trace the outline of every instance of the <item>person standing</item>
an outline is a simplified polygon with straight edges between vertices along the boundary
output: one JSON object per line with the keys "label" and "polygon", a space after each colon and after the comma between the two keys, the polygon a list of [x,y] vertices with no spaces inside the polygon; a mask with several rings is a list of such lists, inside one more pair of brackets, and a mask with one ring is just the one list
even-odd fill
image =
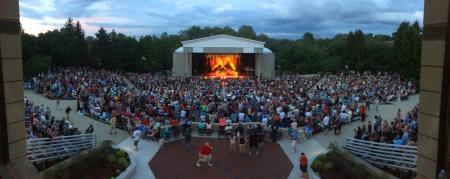
{"label": "person standing", "polygon": [[230,147],[230,153],[235,153],[236,151],[237,139],[236,137],[232,132],[229,137]]}
{"label": "person standing", "polygon": [[364,105],[361,105],[360,110],[361,123],[362,122],[364,122],[366,117],[366,109]]}
{"label": "person standing", "polygon": [[110,134],[117,134],[116,128],[117,120],[116,116],[113,116],[113,118],[111,118],[110,123],[111,127],[110,125],[111,128],[110,129]]}
{"label": "person standing", "polygon": [[206,142],[205,144],[200,147],[199,154],[199,158],[197,162],[196,163],[197,166],[201,166],[200,162],[207,162],[207,163],[208,166],[212,166],[211,159],[212,161],[212,153],[213,147],[208,143],[210,142]]}
{"label": "person standing", "polygon": [[374,104],[375,102],[375,108],[376,112],[378,112],[378,108],[380,103],[380,101],[378,97],[376,98]]}
{"label": "person standing", "polygon": [[294,129],[290,128],[289,133],[289,134],[291,138],[291,147],[294,154],[296,151],[296,147],[298,135],[298,132]]}
{"label": "person standing", "polygon": [[66,119],[70,121],[69,117],[71,110],[72,110],[70,106],[67,106],[65,110],[66,118]]}
{"label": "person standing", "polygon": [[271,128],[271,135],[273,143],[276,143],[278,136],[278,127],[274,125],[272,125]]}
{"label": "person standing", "polygon": [[300,169],[302,173],[302,176],[306,179],[310,178],[309,177],[307,172],[308,160],[304,153],[301,153],[299,161],[300,163]]}
{"label": "person standing", "polygon": [[141,135],[141,131],[136,127],[134,132],[133,133],[134,142],[133,142],[135,149],[135,151],[138,151],[139,150],[138,146]]}
{"label": "person standing", "polygon": [[253,130],[250,134],[249,139],[249,154],[252,155],[253,150],[256,149],[256,153],[257,155],[259,154],[258,141],[258,137],[257,133]]}
{"label": "person standing", "polygon": [[61,99],[57,98],[56,103],[56,111],[60,110],[59,109],[60,104],[60,100]]}
{"label": "person standing", "polygon": [[185,128],[183,133],[185,141],[185,148],[186,150],[190,150],[192,146],[191,143],[191,128],[190,126]]}
{"label": "person standing", "polygon": [[238,153],[242,154],[245,153],[245,144],[246,140],[244,135],[239,133],[238,131],[238,133],[237,137],[238,135],[239,144],[239,148],[240,152]]}

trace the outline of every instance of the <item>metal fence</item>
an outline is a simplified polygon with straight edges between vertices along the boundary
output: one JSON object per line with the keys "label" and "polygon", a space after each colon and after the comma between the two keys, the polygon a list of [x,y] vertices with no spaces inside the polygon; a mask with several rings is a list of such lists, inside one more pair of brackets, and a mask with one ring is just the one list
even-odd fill
{"label": "metal fence", "polygon": [[89,134],[82,134],[78,135],[62,136],[51,138],[47,138],[27,139],[26,154],[30,161],[35,162],[60,158],[70,156],[92,148],[96,145],[96,136],[94,132]]}
{"label": "metal fence", "polygon": [[349,138],[347,138],[344,148],[355,155],[359,156],[365,160],[375,165],[385,167],[402,169],[403,170],[408,170],[415,171],[417,166],[417,146],[413,146],[392,144],[381,143],[361,140]]}

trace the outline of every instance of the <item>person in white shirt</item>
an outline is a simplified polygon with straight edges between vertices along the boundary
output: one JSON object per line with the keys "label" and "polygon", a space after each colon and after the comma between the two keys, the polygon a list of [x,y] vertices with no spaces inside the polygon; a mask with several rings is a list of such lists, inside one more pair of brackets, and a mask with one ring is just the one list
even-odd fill
{"label": "person in white shirt", "polygon": [[322,123],[324,126],[328,126],[329,124],[329,120],[330,120],[329,116],[325,116],[322,122]]}
{"label": "person in white shirt", "polygon": [[308,118],[312,117],[312,112],[311,111],[307,111],[306,113],[305,111],[305,116]]}
{"label": "person in white shirt", "polygon": [[295,121],[294,120],[291,124],[291,126],[293,130],[297,130],[297,122]]}
{"label": "person in white shirt", "polygon": [[340,121],[344,123],[347,123],[348,121],[348,117],[347,113],[344,112],[340,113],[340,114],[339,118],[340,116]]}
{"label": "person in white shirt", "polygon": [[141,132],[137,127],[133,133],[134,143],[133,142],[135,149],[135,151],[138,151],[138,144],[141,136]]}

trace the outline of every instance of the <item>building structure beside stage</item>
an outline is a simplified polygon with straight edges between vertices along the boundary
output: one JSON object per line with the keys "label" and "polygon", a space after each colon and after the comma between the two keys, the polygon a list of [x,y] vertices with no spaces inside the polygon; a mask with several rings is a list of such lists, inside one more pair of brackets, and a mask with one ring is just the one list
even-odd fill
{"label": "building structure beside stage", "polygon": [[173,61],[172,76],[179,76],[188,77],[195,76],[253,76],[266,78],[267,77],[272,77],[275,73],[275,56],[272,51],[264,47],[265,42],[264,42],[227,35],[217,35],[208,37],[185,41],[182,42],[182,47],[178,48],[173,54]]}

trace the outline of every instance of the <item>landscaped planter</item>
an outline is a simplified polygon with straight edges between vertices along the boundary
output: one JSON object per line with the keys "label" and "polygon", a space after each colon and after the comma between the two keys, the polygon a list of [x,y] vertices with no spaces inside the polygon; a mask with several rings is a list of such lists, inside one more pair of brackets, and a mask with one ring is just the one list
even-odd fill
{"label": "landscaped planter", "polygon": [[[112,178],[121,177],[124,172],[124,178],[129,178],[133,173],[136,167],[136,163],[127,152],[121,149],[117,149],[112,147],[110,143],[104,143],[99,147],[95,149],[80,155],[76,156],[72,158],[68,161],[51,169],[44,172],[43,177],[47,179],[68,178],[68,179],[75,178],[108,178],[106,179]],[[134,165],[130,164],[134,162]],[[126,173],[131,173],[129,174],[125,174]]]}
{"label": "landscaped planter", "polygon": [[135,159],[130,155],[131,154],[127,152],[129,151],[124,151],[128,153],[128,157],[129,157],[130,164],[125,171],[123,171],[120,175],[115,178],[117,179],[130,179],[132,175],[136,172],[137,166]]}
{"label": "landscaped planter", "polygon": [[358,163],[354,163],[343,156],[337,147],[331,144],[328,152],[321,154],[317,155],[316,157],[312,159],[311,168],[316,176],[313,176],[313,178],[326,178],[345,179],[347,178],[358,179],[362,178],[367,179],[376,179],[381,177],[372,174],[363,164]]}

